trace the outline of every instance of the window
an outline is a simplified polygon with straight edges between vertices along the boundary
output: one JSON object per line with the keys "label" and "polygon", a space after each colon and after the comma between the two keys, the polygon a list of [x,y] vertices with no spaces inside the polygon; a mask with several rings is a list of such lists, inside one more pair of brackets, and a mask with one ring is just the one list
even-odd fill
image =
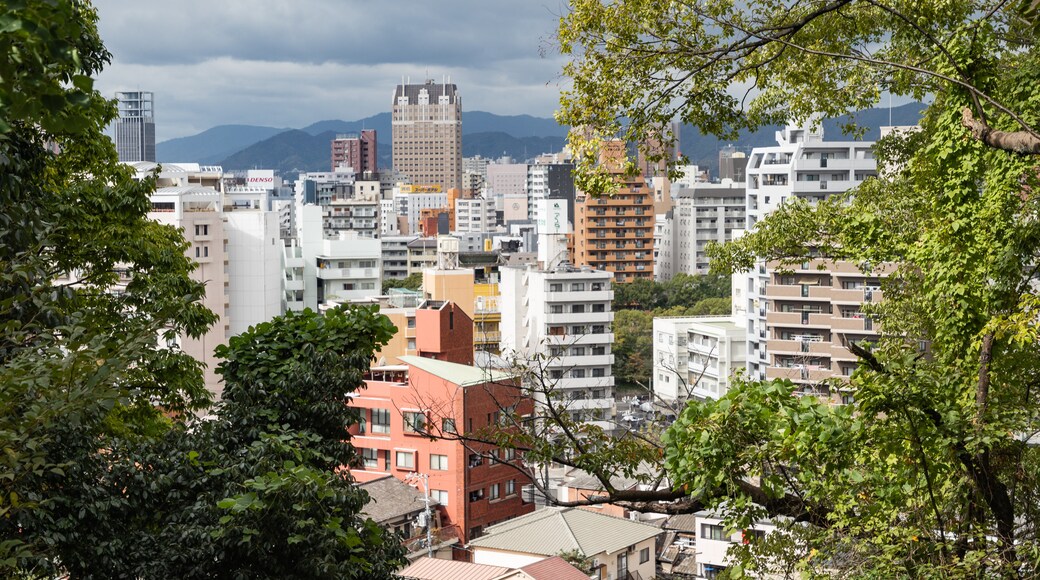
{"label": "window", "polygon": [[572,283],[570,287],[570,290],[576,292],[584,291],[585,287],[584,283],[576,282],[577,283]]}
{"label": "window", "polygon": [[397,468],[410,470],[415,468],[415,453],[411,451],[396,451],[395,456],[395,463]]}
{"label": "window", "polygon": [[583,347],[572,347],[571,350],[571,355],[574,356],[585,356],[585,348]]}
{"label": "window", "polygon": [[766,534],[764,530],[743,530],[742,537],[742,544],[748,544],[757,543],[764,539]]}
{"label": "window", "polygon": [[484,497],[484,492],[483,488],[469,492],[469,499],[470,503],[482,500]]}
{"label": "window", "polygon": [[449,495],[447,491],[443,490],[431,489],[430,492],[431,497],[438,502],[441,506],[447,506],[449,499]]}
{"label": "window", "polygon": [[649,547],[640,549],[640,564],[643,564],[649,561],[650,557],[650,551]]}
{"label": "window", "polygon": [[563,285],[560,283],[552,283],[549,288],[550,292],[558,292],[562,291]]}
{"label": "window", "polygon": [[426,423],[426,418],[424,414],[420,412],[403,412],[404,426],[405,433],[420,433],[425,431]]}
{"label": "window", "polygon": [[592,371],[592,377],[605,377],[605,369],[603,368],[593,368]]}
{"label": "window", "polygon": [[593,347],[592,348],[592,353],[594,356],[605,355],[605,347],[603,346],[595,346]]}
{"label": "window", "polygon": [[581,335],[587,333],[587,328],[583,325],[573,325],[571,328],[571,334],[577,335]]}
{"label": "window", "polygon": [[501,461],[506,462],[511,461],[515,459],[515,448],[504,448],[499,451],[501,451]]}
{"label": "window", "polygon": [[473,453],[475,454],[469,454],[468,459],[468,464],[470,468],[479,466],[483,464],[483,459],[480,454]]}
{"label": "window", "polygon": [[489,487],[489,500],[495,500],[499,499],[500,495],[500,484],[496,483]]}
{"label": "window", "polygon": [[506,482],[506,490],[505,495],[507,496],[516,495],[516,481],[512,479]]}
{"label": "window", "polygon": [[563,313],[563,305],[557,304],[553,304],[555,305],[550,305],[550,313],[556,314],[560,314]]}
{"label": "window", "polygon": [[585,369],[573,369],[571,372],[571,377],[574,378],[585,378]]}
{"label": "window", "polygon": [[372,409],[372,433],[389,434],[390,432],[390,412],[386,409]]}
{"label": "window", "polygon": [[416,326],[416,321],[415,317],[408,317],[407,320],[407,328],[415,328]]}
{"label": "window", "polygon": [[570,309],[571,313],[584,313],[585,309],[583,304],[572,304]]}
{"label": "window", "polygon": [[430,470],[448,470],[448,455],[430,454]]}
{"label": "window", "polygon": [[701,524],[701,539],[706,539],[722,541],[727,541],[728,539],[725,535],[723,527],[715,524]]}
{"label": "window", "polygon": [[375,449],[364,448],[362,451],[362,463],[365,469],[378,469],[378,455],[379,451]]}
{"label": "window", "polygon": [[195,225],[195,236],[205,236],[209,235],[208,230],[208,225]]}
{"label": "window", "polygon": [[600,313],[605,312],[605,304],[599,303],[592,305],[592,310],[590,310],[594,313]]}
{"label": "window", "polygon": [[415,350],[416,346],[416,342],[414,338],[411,338],[407,340],[407,349],[411,350]]}
{"label": "window", "polygon": [[366,411],[362,408],[358,422],[358,435],[365,435],[367,426]]}
{"label": "window", "polygon": [[456,426],[454,419],[446,418],[441,421],[441,428],[443,433],[457,434]]}
{"label": "window", "polygon": [[621,552],[617,557],[617,574],[618,578],[623,578],[627,577],[628,573],[628,567],[627,552]]}

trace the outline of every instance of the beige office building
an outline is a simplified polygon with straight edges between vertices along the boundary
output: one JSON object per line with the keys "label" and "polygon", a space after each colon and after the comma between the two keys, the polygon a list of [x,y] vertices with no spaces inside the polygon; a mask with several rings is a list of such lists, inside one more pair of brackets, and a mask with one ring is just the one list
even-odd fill
{"label": "beige office building", "polygon": [[462,104],[456,85],[428,80],[423,84],[401,84],[396,87],[392,105],[392,153],[393,169],[407,176],[414,185],[440,185],[443,192],[451,188],[462,188]]}

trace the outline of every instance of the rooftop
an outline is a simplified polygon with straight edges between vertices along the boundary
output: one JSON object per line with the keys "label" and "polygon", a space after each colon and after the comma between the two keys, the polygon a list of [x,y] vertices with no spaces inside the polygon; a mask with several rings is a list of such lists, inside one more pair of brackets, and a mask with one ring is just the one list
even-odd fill
{"label": "rooftop", "polygon": [[464,387],[483,384],[513,378],[514,374],[492,370],[424,357],[405,355],[397,358],[403,363],[434,375],[457,385]]}
{"label": "rooftop", "polygon": [[423,557],[397,573],[398,578],[421,580],[493,580],[500,577],[509,572],[509,568],[479,564],[461,561],[445,560]]}
{"label": "rooftop", "polygon": [[[423,495],[415,488],[392,476],[388,476],[358,485],[370,494],[371,501],[365,505],[362,511],[378,523],[387,522],[424,509]],[[436,501],[431,500],[431,505],[436,505]]]}
{"label": "rooftop", "polygon": [[659,535],[662,531],[654,526],[580,509],[570,508],[546,508],[487,528],[483,536],[472,541],[471,546],[551,556],[567,551],[577,550],[588,556],[604,553],[610,554]]}

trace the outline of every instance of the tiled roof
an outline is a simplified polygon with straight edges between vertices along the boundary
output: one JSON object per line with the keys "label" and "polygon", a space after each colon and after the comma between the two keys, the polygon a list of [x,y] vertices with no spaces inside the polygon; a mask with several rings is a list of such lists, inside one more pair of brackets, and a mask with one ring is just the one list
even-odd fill
{"label": "tiled roof", "polygon": [[658,535],[662,530],[650,525],[580,509],[568,508],[546,508],[487,528],[485,535],[472,541],[472,546],[552,556],[566,551],[577,550],[588,556],[604,553],[612,553]]}
{"label": "tiled roof", "polygon": [[[388,522],[405,515],[424,509],[423,494],[417,489],[392,476],[388,476],[361,484],[360,487],[369,493],[371,500],[361,511],[378,523]],[[431,500],[431,505],[437,505],[436,500]]]}
{"label": "tiled roof", "polygon": [[529,565],[525,566],[520,569],[534,580],[588,580],[589,576],[558,556],[554,556]]}
{"label": "tiled roof", "polygon": [[[398,578],[422,580],[493,580],[510,571],[509,568],[459,561],[445,560],[423,557],[397,573]],[[586,576],[583,580],[587,580]]]}
{"label": "tiled roof", "polygon": [[405,355],[397,358],[403,363],[434,375],[455,384],[463,387],[510,379],[513,375],[508,373],[424,357]]}

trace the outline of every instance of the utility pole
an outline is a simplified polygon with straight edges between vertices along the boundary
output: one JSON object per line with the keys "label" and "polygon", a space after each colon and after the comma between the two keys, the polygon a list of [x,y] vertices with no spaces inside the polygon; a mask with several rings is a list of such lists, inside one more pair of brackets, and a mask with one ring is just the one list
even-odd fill
{"label": "utility pole", "polygon": [[415,482],[413,481],[421,481],[423,489],[423,500],[425,505],[426,529],[426,539],[428,554],[429,557],[433,558],[432,528],[433,518],[432,519],[431,500],[429,492],[428,474],[423,473],[413,472],[406,477],[406,481]]}

